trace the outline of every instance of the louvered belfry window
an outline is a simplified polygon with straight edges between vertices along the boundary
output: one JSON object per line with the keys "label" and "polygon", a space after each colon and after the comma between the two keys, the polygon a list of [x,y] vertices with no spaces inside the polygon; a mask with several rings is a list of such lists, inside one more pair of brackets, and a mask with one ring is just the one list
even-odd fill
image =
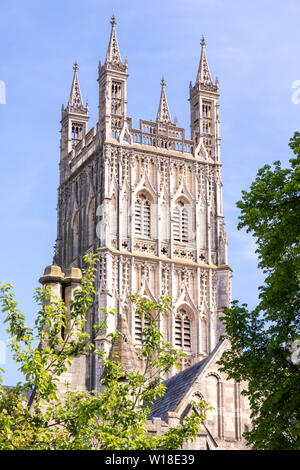
{"label": "louvered belfry window", "polygon": [[184,242],[188,242],[188,212],[183,202],[180,201],[176,206],[174,211],[173,214],[173,237],[175,241]]}
{"label": "louvered belfry window", "polygon": [[175,321],[175,346],[184,349],[191,349],[191,325],[190,318],[187,312],[183,308],[176,314]]}
{"label": "louvered belfry window", "polygon": [[135,233],[142,236],[149,237],[151,236],[150,215],[150,202],[143,193],[137,199],[135,205]]}
{"label": "louvered belfry window", "polygon": [[137,344],[141,344],[142,342],[142,332],[144,328],[149,327],[150,324],[149,319],[144,317],[144,315],[141,316],[140,314],[136,312],[135,315],[135,341]]}

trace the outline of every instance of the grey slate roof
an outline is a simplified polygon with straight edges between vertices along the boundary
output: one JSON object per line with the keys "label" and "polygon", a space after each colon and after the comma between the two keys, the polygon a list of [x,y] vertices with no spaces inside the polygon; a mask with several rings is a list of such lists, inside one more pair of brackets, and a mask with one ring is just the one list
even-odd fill
{"label": "grey slate roof", "polygon": [[158,417],[165,421],[166,421],[168,411],[169,412],[175,411],[179,403],[189,390],[193,383],[203,370],[214,354],[215,354],[221,343],[218,343],[212,352],[208,356],[208,357],[179,373],[164,382],[164,384],[167,388],[163,397],[159,397],[154,401],[147,419],[153,419],[154,417]]}

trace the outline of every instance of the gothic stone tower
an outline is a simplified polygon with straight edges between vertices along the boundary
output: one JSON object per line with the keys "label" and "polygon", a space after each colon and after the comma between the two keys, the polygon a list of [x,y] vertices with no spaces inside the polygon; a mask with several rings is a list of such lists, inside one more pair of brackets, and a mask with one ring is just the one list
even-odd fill
{"label": "gothic stone tower", "polygon": [[[91,325],[101,318],[101,308],[116,309],[119,315],[109,318],[108,330],[113,330],[125,324],[131,338],[132,358],[138,352],[144,320],[137,316],[128,298],[129,293],[137,292],[156,300],[160,294],[172,295],[172,313],[161,318],[160,326],[165,339],[186,352],[182,369],[192,365],[207,357],[215,347],[221,332],[219,317],[222,307],[229,305],[231,269],[227,264],[227,244],[222,211],[222,181],[220,155],[218,82],[213,83],[207,61],[204,38],[202,44],[201,58],[195,84],[190,86],[191,139],[186,137],[184,128],[178,127],[177,120],[172,121],[167,101],[164,77],[161,82],[161,92],[156,121],[141,120],[139,129],[134,129],[126,111],[128,70],[127,61],[122,61],[117,40],[113,16],[111,34],[104,65],[99,64],[99,120],[96,127],[88,131],[88,104],[84,108],[78,78],[78,66],[75,61],[73,82],[67,107],[62,109],[60,159],[60,183],[58,191],[58,230],[54,263],[64,271],[83,267],[82,257],[87,252],[99,252],[95,303],[87,318],[87,329],[92,333]],[[97,387],[99,376],[98,365],[87,359],[85,374],[85,384],[88,389]],[[97,346],[111,347],[104,336],[94,338]]]}
{"label": "gothic stone tower", "polygon": [[[137,315],[127,296],[136,291],[153,300],[168,293],[172,298],[172,311],[160,318],[160,327],[165,339],[186,353],[181,366],[181,372],[173,371],[173,376],[167,378],[165,396],[154,403],[149,418],[149,433],[156,432],[171,425],[178,425],[189,412],[191,400],[202,396],[213,408],[193,445],[195,449],[216,448],[244,448],[242,432],[250,427],[249,405],[240,393],[245,384],[237,384],[218,371],[217,362],[224,350],[230,347],[227,341],[218,342],[222,329],[219,319],[222,307],[230,304],[231,270],[227,263],[227,245],[222,208],[222,181],[220,155],[218,82],[213,83],[207,61],[204,37],[201,42],[201,57],[195,83],[190,85],[191,140],[186,137],[184,128],[177,126],[177,118],[172,122],[166,95],[164,77],[161,81],[161,92],[156,121],[140,120],[139,130],[132,127],[132,120],[127,115],[127,60],[122,61],[115,31],[116,22],[113,15],[110,40],[104,64],[99,64],[98,74],[99,92],[99,118],[96,127],[88,131],[88,103],[84,107],[78,77],[78,65],[75,61],[73,82],[67,107],[62,106],[60,160],[60,182],[58,190],[58,221],[56,247],[53,265],[46,268],[40,282],[51,286],[54,293],[67,302],[80,285],[83,254],[94,252],[99,253],[94,304],[87,314],[86,328],[96,346],[112,350],[106,334],[120,328],[127,340],[113,345],[126,369],[133,370],[142,366],[139,351],[144,320]],[[66,376],[72,388],[86,390],[99,389],[100,368],[92,355],[75,358]],[[92,325],[103,318],[102,308],[115,309],[118,313],[108,318],[108,331],[104,335],[93,336]]]}

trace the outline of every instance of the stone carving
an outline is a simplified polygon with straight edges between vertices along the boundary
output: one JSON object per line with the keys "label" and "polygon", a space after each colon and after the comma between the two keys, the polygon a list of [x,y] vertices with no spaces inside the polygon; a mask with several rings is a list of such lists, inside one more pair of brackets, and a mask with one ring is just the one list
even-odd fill
{"label": "stone carving", "polygon": [[169,290],[169,284],[170,272],[170,268],[169,264],[163,264],[162,267],[161,278],[162,276],[162,294],[164,295],[168,294]]}
{"label": "stone carving", "polygon": [[142,239],[137,241],[134,244],[134,251],[142,253],[146,253],[155,254],[156,250],[156,243],[151,241],[143,240]]}
{"label": "stone carving", "polygon": [[175,247],[173,252],[174,254],[174,258],[178,258],[182,259],[191,260],[193,261],[195,258],[195,254],[194,250],[181,247]]}
{"label": "stone carving", "polygon": [[167,123],[171,123],[171,119],[168,105],[165,92],[165,87],[166,83],[165,82],[164,77],[162,77],[161,84],[161,96],[156,121],[157,119],[157,122]]}

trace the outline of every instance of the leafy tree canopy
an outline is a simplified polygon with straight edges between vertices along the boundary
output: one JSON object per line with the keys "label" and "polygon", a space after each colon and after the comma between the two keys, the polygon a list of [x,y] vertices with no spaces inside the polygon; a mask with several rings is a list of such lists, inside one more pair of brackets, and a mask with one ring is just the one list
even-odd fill
{"label": "leafy tree canopy", "polygon": [[256,179],[251,185],[250,190],[242,192],[242,200],[237,203],[237,207],[241,210],[238,229],[244,228],[256,238],[259,266],[265,275],[265,282],[259,289],[259,303],[253,311],[248,310],[247,305],[234,302],[231,309],[225,308],[223,319],[226,329],[226,334],[232,345],[232,349],[224,353],[220,362],[222,370],[237,381],[246,380],[249,384],[248,389],[245,393],[250,401],[252,412],[253,427],[246,435],[249,444],[258,449],[300,449],[300,394],[299,351],[300,347],[299,324],[300,298],[299,293],[300,271],[299,246],[300,236],[300,133],[296,132],[289,144],[295,155],[290,161],[290,168],[283,169],[279,161],[274,162],[273,167],[266,165],[258,171]]}
{"label": "leafy tree canopy", "polygon": [[[7,330],[11,338],[10,346],[15,360],[25,377],[25,381],[8,390],[0,385],[0,449],[99,449],[103,450],[138,449],[179,449],[185,441],[195,438],[208,406],[203,402],[193,404],[193,413],[179,426],[170,428],[162,436],[150,436],[147,432],[147,418],[151,404],[157,396],[163,396],[165,389],[161,377],[178,363],[180,353],[169,344],[165,343],[159,331],[159,316],[170,309],[169,298],[161,297],[156,304],[138,295],[132,295],[131,300],[135,305],[138,313],[146,318],[148,325],[142,332],[142,343],[140,353],[145,365],[143,372],[127,373],[115,357],[110,358],[103,349],[96,350],[84,328],[86,313],[93,301],[96,257],[89,256],[85,258],[87,265],[82,281],[81,288],[75,291],[74,298],[67,307],[60,299],[54,298],[49,289],[40,288],[36,290],[36,300],[40,306],[34,330],[26,327],[23,314],[19,311],[12,292],[12,286],[7,284],[0,286],[0,299],[2,310],[6,315]],[[103,372],[101,378],[102,392],[69,391],[65,393],[62,401],[59,391],[58,384],[74,358],[89,351],[100,361]],[[113,342],[119,340],[123,333],[118,331],[107,336]],[[104,332],[107,326],[103,323],[94,326],[97,332]],[[25,398],[26,392],[30,392],[29,402]],[[37,339],[40,345],[34,348]],[[104,312],[108,314],[117,314],[117,312]],[[60,335],[63,328],[64,335]]]}

